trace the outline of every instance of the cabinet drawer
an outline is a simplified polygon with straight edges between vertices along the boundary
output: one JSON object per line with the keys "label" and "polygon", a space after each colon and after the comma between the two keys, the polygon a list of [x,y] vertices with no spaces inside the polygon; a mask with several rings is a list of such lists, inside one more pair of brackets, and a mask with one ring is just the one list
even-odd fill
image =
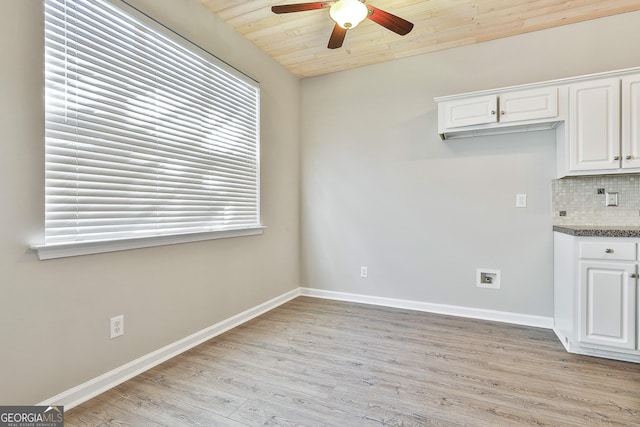
{"label": "cabinet drawer", "polygon": [[579,254],[580,258],[600,259],[609,260],[626,260],[631,261],[636,260],[636,244],[627,242],[581,242],[579,245]]}

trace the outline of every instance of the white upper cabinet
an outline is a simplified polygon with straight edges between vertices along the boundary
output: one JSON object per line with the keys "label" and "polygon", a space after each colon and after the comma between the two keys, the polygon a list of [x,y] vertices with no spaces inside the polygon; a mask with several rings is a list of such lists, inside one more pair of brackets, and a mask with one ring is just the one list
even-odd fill
{"label": "white upper cabinet", "polygon": [[[566,146],[566,165],[559,164],[559,176],[593,174],[640,173],[640,74],[631,74],[626,76],[589,80],[569,85],[569,101],[568,130]],[[563,157],[559,156],[559,162]]]}
{"label": "white upper cabinet", "polygon": [[538,89],[506,93],[499,95],[499,122],[506,123],[551,118],[556,118],[558,115],[558,89],[554,87],[550,88]]}
{"label": "white upper cabinet", "polygon": [[437,98],[439,117],[439,133],[443,139],[450,139],[456,137],[470,136],[554,128],[558,121],[558,87],[546,87],[537,89],[507,91],[493,94],[481,95],[466,95],[442,98]]}
{"label": "white upper cabinet", "polygon": [[496,95],[490,95],[466,99],[453,101],[442,104],[444,109],[444,125],[445,129],[449,129],[497,122],[497,117],[498,99]]}
{"label": "white upper cabinet", "polygon": [[443,140],[464,137],[552,129],[556,129],[557,167],[557,177],[588,175],[630,173],[640,173],[640,67],[537,83],[435,98],[438,108],[438,132]]}
{"label": "white upper cabinet", "polygon": [[622,136],[622,168],[640,168],[640,74],[626,77],[621,80],[622,100],[621,116]]}
{"label": "white upper cabinet", "polygon": [[569,153],[570,171],[614,170],[620,167],[620,79],[615,78],[578,83],[569,86]]}

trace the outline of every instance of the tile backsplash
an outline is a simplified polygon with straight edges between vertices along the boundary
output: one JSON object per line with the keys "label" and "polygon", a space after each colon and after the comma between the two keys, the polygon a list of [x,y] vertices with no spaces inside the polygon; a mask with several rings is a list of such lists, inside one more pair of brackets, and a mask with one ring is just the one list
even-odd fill
{"label": "tile backsplash", "polygon": [[[571,177],[559,179],[552,181],[552,193],[553,225],[640,225],[640,174],[627,175],[592,176],[586,177]],[[603,189],[607,192],[618,192],[618,206],[614,207],[605,206],[605,194],[598,194],[598,189]],[[566,212],[566,216],[560,216],[560,211]]]}

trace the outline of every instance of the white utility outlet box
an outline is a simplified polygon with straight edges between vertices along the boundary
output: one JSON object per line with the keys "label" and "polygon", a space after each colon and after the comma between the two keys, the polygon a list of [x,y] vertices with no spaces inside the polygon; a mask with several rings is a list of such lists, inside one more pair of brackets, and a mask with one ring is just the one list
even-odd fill
{"label": "white utility outlet box", "polygon": [[501,283],[501,274],[500,270],[479,268],[476,274],[476,286],[479,287],[493,289],[500,289]]}

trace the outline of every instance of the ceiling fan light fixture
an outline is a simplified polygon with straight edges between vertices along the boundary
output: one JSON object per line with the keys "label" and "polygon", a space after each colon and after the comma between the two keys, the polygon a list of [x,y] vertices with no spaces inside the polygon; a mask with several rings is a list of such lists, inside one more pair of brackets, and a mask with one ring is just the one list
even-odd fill
{"label": "ceiling fan light fixture", "polygon": [[330,17],[340,26],[345,29],[350,29],[354,28],[368,16],[369,12],[364,3],[359,0],[339,0],[332,4],[329,11]]}

